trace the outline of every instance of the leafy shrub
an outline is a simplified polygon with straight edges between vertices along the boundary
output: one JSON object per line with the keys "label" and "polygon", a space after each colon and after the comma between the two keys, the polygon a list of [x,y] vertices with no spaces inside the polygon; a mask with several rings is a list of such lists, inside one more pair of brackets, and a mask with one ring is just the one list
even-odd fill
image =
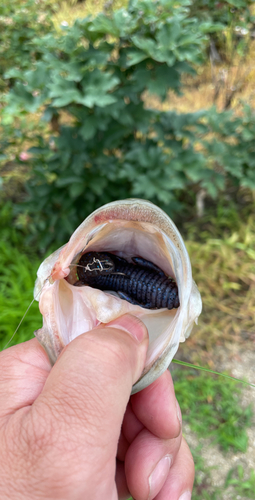
{"label": "leafy shrub", "polygon": [[40,246],[45,249],[51,242],[62,243],[87,214],[99,206],[114,199],[137,197],[150,199],[171,214],[184,210],[188,198],[193,204],[197,191],[202,188],[211,196],[216,197],[228,182],[255,187],[254,145],[252,139],[254,132],[254,116],[247,108],[244,120],[233,118],[229,113],[218,114],[215,109],[205,112],[180,114],[149,109],[146,105],[146,93],[156,94],[163,102],[170,88],[177,92],[181,91],[183,73],[193,73],[193,66],[202,61],[201,55],[210,23],[202,23],[189,16],[188,3],[167,0],[149,1],[132,0],[128,8],[76,21],[73,27],[65,29],[63,34],[53,32],[35,41],[40,57],[28,71],[16,72],[16,82],[8,97],[9,104],[4,110],[5,116],[42,112],[44,121],[51,125],[52,137],[37,137],[30,164],[33,169],[33,174],[27,185],[29,197],[26,205],[31,237],[40,231]]}
{"label": "leafy shrub", "polygon": [[[0,77],[0,88],[4,89],[6,85],[4,78],[8,80],[9,85],[12,85],[12,80],[15,76],[15,71],[19,69],[24,70],[30,68],[32,63],[40,57],[39,53],[34,43],[35,37],[40,36],[48,32],[51,28],[50,13],[43,7],[47,6],[47,1],[43,0],[38,1],[32,0],[13,0],[10,2],[1,2],[0,9],[0,66],[1,70]],[[13,70],[10,74],[6,73],[11,69]]]}
{"label": "leafy shrub", "polygon": [[[202,143],[205,149],[208,160],[208,166],[211,164],[215,172],[214,182],[219,182],[218,186],[222,188],[226,186],[227,183],[233,186],[255,189],[255,115],[254,110],[247,105],[243,105],[243,113],[241,117],[235,117],[232,112],[226,112],[218,113],[214,107],[207,113],[207,120],[209,137],[202,139]],[[215,195],[216,197],[217,183],[215,189]]]}
{"label": "leafy shrub", "polygon": [[[196,122],[197,116],[189,115],[181,122],[177,118],[175,128],[180,131],[178,140],[167,131],[173,122],[171,113],[162,117],[160,113],[145,108],[143,97],[145,91],[156,92],[163,100],[170,86],[178,92],[181,86],[181,74],[192,71],[191,64],[199,61],[203,36],[195,19],[189,19],[184,8],[172,2],[141,2],[133,1],[127,10],[122,9],[110,15],[101,14],[94,19],[88,18],[77,22],[61,36],[53,32],[37,42],[43,54],[41,60],[35,63],[32,70],[21,72],[10,95],[6,113],[16,115],[20,109],[32,113],[45,105],[44,120],[51,122],[56,134],[49,142],[42,139],[34,150],[34,174],[28,186],[30,197],[29,213],[33,215],[33,222],[44,236],[43,244],[47,245],[54,237],[62,241],[88,213],[99,205],[112,199],[130,196],[144,196],[160,203],[176,202],[173,190],[184,186],[184,175],[180,172],[181,160],[190,169],[199,157],[187,143],[186,152],[182,151],[185,135],[181,129]],[[178,155],[182,156],[172,164],[177,178],[169,172],[169,161]],[[164,147],[159,145],[159,141],[163,141]]]}
{"label": "leafy shrub", "polygon": [[201,18],[204,20],[215,23],[219,22],[224,24],[225,26],[229,26],[233,24],[241,23],[242,26],[245,23],[253,21],[253,17],[251,13],[250,8],[253,4],[253,0],[192,0],[190,10],[191,14]]}
{"label": "leafy shrub", "polygon": [[[243,50],[243,46],[246,45],[247,37],[251,36],[251,33],[254,28],[255,19],[251,11],[251,7],[254,3],[253,0],[192,0],[190,12],[192,16],[194,15],[203,21],[209,23],[208,29],[208,33],[210,33],[210,40],[214,40],[217,48],[223,58],[230,56],[229,49],[231,49],[231,56],[233,51],[237,53]],[[217,24],[222,26],[222,29],[218,30],[213,29]]]}
{"label": "leafy shrub", "polygon": [[[39,2],[36,0],[14,0],[11,2],[1,2],[0,7],[0,121],[1,125],[0,132],[0,163],[3,164],[3,170],[9,172],[12,170],[17,170],[17,166],[22,162],[16,161],[15,154],[18,158],[23,142],[28,147],[32,129],[34,134],[34,123],[21,113],[17,113],[14,117],[4,113],[4,106],[6,102],[6,92],[14,85],[17,76],[23,71],[31,69],[36,61],[40,60],[40,48],[35,42],[37,37],[43,36],[52,29],[52,24],[50,18],[50,11],[48,7],[48,0],[43,0]],[[21,189],[20,182],[16,183],[12,179],[13,194],[7,187],[5,198],[9,199],[11,195],[15,200],[20,197],[16,192],[18,187],[22,195],[25,189]],[[37,132],[40,133],[42,129],[42,125],[37,125]],[[7,177],[0,179],[0,187],[5,179],[5,182]],[[4,193],[0,191],[1,199]],[[18,177],[14,172],[13,177]],[[4,186],[6,189],[6,182]],[[19,176],[20,180],[22,175]]]}

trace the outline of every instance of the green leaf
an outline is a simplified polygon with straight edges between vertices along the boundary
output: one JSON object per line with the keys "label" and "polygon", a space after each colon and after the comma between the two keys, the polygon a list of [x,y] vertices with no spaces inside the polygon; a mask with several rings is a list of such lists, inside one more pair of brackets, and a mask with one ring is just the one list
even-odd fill
{"label": "green leaf", "polygon": [[[53,106],[58,107],[64,107],[68,105],[73,102],[81,102],[82,98],[80,97],[80,93],[75,89],[68,89],[70,90],[66,90],[65,92],[62,96],[57,98],[52,101]],[[50,98],[54,96],[54,92],[53,90],[50,94]]]}
{"label": "green leaf", "polygon": [[79,184],[83,182],[83,179],[78,177],[79,176],[68,176],[70,177],[62,178],[57,179],[56,184],[57,187],[62,187],[72,185],[76,183],[80,183]]}
{"label": "green leaf", "polygon": [[83,193],[85,192],[85,186],[82,181],[81,183],[77,182],[72,183],[69,189],[69,192],[71,199],[75,199]]}
{"label": "green leaf", "polygon": [[115,103],[117,100],[114,96],[108,95],[101,95],[96,93],[96,89],[87,89],[88,91],[88,95],[83,97],[79,99],[79,103],[90,108],[92,108],[96,105],[100,107],[104,107],[111,104]]}
{"label": "green leaf", "polygon": [[149,56],[142,51],[136,50],[130,50],[128,51],[127,52],[127,66],[130,67],[137,64],[142,61],[149,57]]}
{"label": "green leaf", "polygon": [[113,95],[107,93],[113,90],[119,82],[120,79],[108,72],[103,73],[103,71],[95,70],[88,74],[84,78],[82,84],[84,93],[82,97],[78,101],[79,103],[91,108],[95,105],[102,107],[115,103],[118,99]]}
{"label": "green leaf", "polygon": [[202,33],[212,33],[220,31],[222,31],[225,29],[225,25],[221,23],[217,23],[208,21],[209,22],[204,22],[200,24],[199,29]]}
{"label": "green leaf", "polygon": [[179,73],[172,67],[156,66],[155,70],[152,74],[150,79],[147,79],[147,87],[150,92],[158,95],[162,98],[166,98],[168,92],[170,88],[173,89],[177,89],[181,85]]}
{"label": "green leaf", "polygon": [[244,0],[228,0],[228,2],[229,4],[234,6],[238,8],[245,7],[246,7],[246,4]]}
{"label": "green leaf", "polygon": [[106,16],[106,15],[101,13],[92,21],[89,27],[89,31],[98,33],[97,34],[97,36],[107,34],[118,37],[120,33],[119,34],[119,30],[116,25],[111,18]]}
{"label": "green leaf", "polygon": [[80,135],[86,140],[92,139],[94,136],[96,132],[96,126],[97,122],[95,117],[88,117],[85,122],[82,126],[79,131]]}

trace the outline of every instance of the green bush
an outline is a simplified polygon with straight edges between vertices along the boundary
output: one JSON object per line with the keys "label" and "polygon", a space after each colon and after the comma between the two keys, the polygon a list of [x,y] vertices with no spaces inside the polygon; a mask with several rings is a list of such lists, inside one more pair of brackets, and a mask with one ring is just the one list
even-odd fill
{"label": "green bush", "polygon": [[[185,187],[185,173],[181,173],[181,166],[192,169],[199,157],[188,140],[190,133],[184,129],[192,126],[198,119],[197,115],[189,115],[180,121],[178,117],[146,109],[143,98],[145,91],[156,93],[164,100],[170,87],[179,92],[181,85],[181,77],[184,72],[192,72],[192,65],[199,62],[203,39],[202,30],[195,19],[188,18],[186,9],[174,1],[162,2],[131,2],[127,10],[121,9],[109,15],[101,14],[94,19],[90,18],[77,22],[62,35],[54,33],[36,41],[43,57],[29,71],[16,73],[16,83],[9,95],[9,104],[4,112],[9,116],[11,112],[16,117],[19,112],[33,113],[44,107],[43,119],[54,124],[55,135],[49,140],[41,139],[33,150],[33,176],[28,185],[30,200],[28,210],[33,217],[31,232],[39,230],[43,237],[42,245],[46,246],[54,239],[63,240],[88,213],[99,205],[113,199],[131,196],[141,196],[152,199],[158,203],[178,205],[174,190]],[[172,160],[172,174],[168,169]],[[186,141],[186,151],[182,149]]]}
{"label": "green bush", "polygon": [[206,115],[208,127],[208,137],[203,138],[201,142],[205,150],[208,161],[207,165],[215,170],[215,180],[218,179],[219,184],[214,187],[215,191],[215,197],[218,192],[217,187],[225,188],[228,185],[247,188],[254,190],[255,186],[255,114],[252,108],[244,104],[243,109],[243,113],[241,117],[235,117],[231,111],[225,111],[219,114],[214,106]]}
{"label": "green bush", "polygon": [[241,26],[246,27],[246,24],[255,21],[251,13],[250,8],[253,4],[253,0],[192,0],[190,9],[191,15],[195,15],[203,20],[215,23],[220,22],[226,26],[230,26],[232,24]]}
{"label": "green bush", "polygon": [[8,104],[3,111],[4,117],[22,116],[26,113],[41,113],[43,120],[51,125],[52,136],[36,137],[35,147],[30,150],[33,155],[30,164],[33,170],[27,186],[28,198],[23,210],[27,210],[31,239],[40,233],[40,245],[43,250],[52,242],[62,243],[87,214],[99,206],[114,199],[137,197],[149,199],[172,214],[187,210],[201,187],[213,198],[229,183],[255,187],[254,144],[254,115],[247,107],[244,119],[233,118],[229,113],[218,114],[215,109],[205,112],[180,114],[146,108],[146,94],[154,94],[163,101],[171,89],[180,94],[182,87],[182,76],[186,73],[194,73],[193,67],[201,62],[206,39],[204,33],[209,32],[210,24],[190,17],[189,1],[181,2],[170,0],[146,1],[132,0],[128,8],[76,21],[73,27],[64,29],[64,34],[53,32],[35,40],[36,49],[40,54],[40,59],[33,62],[31,69],[14,73],[16,82],[8,97]]}
{"label": "green bush", "polygon": [[[250,40],[252,31],[254,30],[255,18],[251,12],[251,7],[255,2],[252,0],[192,0],[189,14],[194,15],[203,21],[209,23],[208,32],[210,35],[210,41],[214,40],[217,49],[223,59],[231,59],[237,53],[242,53],[244,48]],[[222,25],[222,29],[215,31],[215,25]]]}
{"label": "green bush", "polygon": [[[47,12],[47,0],[40,0],[40,2],[33,0],[13,0],[10,2],[1,2],[0,10],[0,89],[5,89],[6,85],[12,86],[15,76],[15,71],[29,69],[33,63],[41,57],[34,43],[36,37],[45,34],[51,29],[52,25],[50,19],[50,12]],[[9,69],[13,70],[9,75],[8,72]]]}

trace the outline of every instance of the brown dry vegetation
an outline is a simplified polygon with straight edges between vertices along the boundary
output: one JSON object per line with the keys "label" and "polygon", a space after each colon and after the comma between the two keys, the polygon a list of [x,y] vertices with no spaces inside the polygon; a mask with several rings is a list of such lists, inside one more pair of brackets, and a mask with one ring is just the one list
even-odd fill
{"label": "brown dry vegetation", "polygon": [[203,313],[200,319],[194,335],[188,341],[187,348],[193,350],[196,345],[208,352],[216,345],[220,345],[226,341],[242,343],[249,341],[255,341],[255,249],[255,235],[254,218],[251,217],[248,225],[243,227],[240,231],[234,232],[228,238],[220,239],[208,239],[205,243],[193,242],[187,242],[188,251],[191,257],[194,277],[197,283],[203,299]]}

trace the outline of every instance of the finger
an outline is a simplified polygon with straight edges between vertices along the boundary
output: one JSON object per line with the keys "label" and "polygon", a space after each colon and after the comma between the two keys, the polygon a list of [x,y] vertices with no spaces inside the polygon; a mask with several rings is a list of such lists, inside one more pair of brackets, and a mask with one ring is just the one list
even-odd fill
{"label": "finger", "polygon": [[0,418],[7,417],[22,407],[31,405],[40,394],[51,369],[51,365],[45,351],[36,339],[33,339],[21,344],[11,347],[0,353]]}
{"label": "finger", "polygon": [[171,468],[167,479],[159,494],[155,498],[155,500],[169,500],[170,497],[173,500],[190,500],[192,491],[195,473],[194,463],[193,458],[190,451],[188,445],[183,437],[181,444],[179,452],[173,465]]}
{"label": "finger", "polygon": [[139,433],[145,427],[160,438],[171,439],[178,436],[181,430],[181,414],[179,406],[175,396],[173,382],[169,371],[166,371],[159,379],[139,393],[132,396],[126,410],[122,426],[122,431],[119,443],[117,456],[120,460],[124,460],[128,447],[128,443],[131,443]]}
{"label": "finger", "polygon": [[[77,473],[82,484],[90,481],[91,490],[98,489],[98,483],[103,474],[113,481],[115,474],[115,460],[123,416],[129,399],[132,386],[141,375],[145,362],[148,343],[148,331],[140,320],[130,315],[125,315],[106,327],[98,327],[92,331],[78,337],[67,346],[52,369],[42,392],[31,409],[33,411],[31,419],[37,423],[36,436],[42,443],[46,442],[45,449],[41,446],[40,457],[46,464],[56,462],[61,466],[62,474],[70,478],[70,470],[75,472],[77,482]],[[93,473],[89,470],[89,477],[84,476],[84,462],[93,464]],[[66,454],[60,453],[61,448],[67,450]],[[104,490],[102,482],[102,495]]]}
{"label": "finger", "polygon": [[123,421],[122,428],[123,435],[124,435],[128,443],[131,443],[144,427],[144,426],[136,416],[134,413],[130,402],[129,402],[128,406],[127,406]]}
{"label": "finger", "polygon": [[[67,402],[68,398],[75,404],[75,415],[82,421],[87,421],[93,403],[97,412],[101,410],[107,411],[108,419],[112,428],[115,422],[121,424],[132,386],[141,374],[144,365],[148,343],[148,336],[146,328],[139,319],[130,315],[125,315],[105,327],[97,328],[85,334],[79,336],[66,347],[52,369],[41,395],[40,401],[46,398],[54,404],[57,399],[56,411],[66,415],[73,410]],[[141,337],[141,342],[134,337],[135,333]],[[105,415],[103,417],[105,423]]]}
{"label": "finger", "polygon": [[122,425],[122,429],[118,445],[117,459],[124,461],[126,453],[128,449],[130,444],[144,427],[135,415],[132,409],[129,400],[125,413]]}
{"label": "finger", "polygon": [[134,413],[138,420],[149,430],[158,437],[165,439],[171,439],[178,436],[181,430],[181,412],[175,396],[174,387],[170,372],[167,369],[158,379],[145,389],[131,397],[131,406]]}
{"label": "finger", "polygon": [[168,475],[170,467],[173,464],[181,443],[181,434],[176,438],[168,440],[160,439],[152,434],[148,430],[144,429],[131,444],[126,454],[125,461],[125,468],[128,487],[133,497],[137,500],[151,500],[161,489]]}

